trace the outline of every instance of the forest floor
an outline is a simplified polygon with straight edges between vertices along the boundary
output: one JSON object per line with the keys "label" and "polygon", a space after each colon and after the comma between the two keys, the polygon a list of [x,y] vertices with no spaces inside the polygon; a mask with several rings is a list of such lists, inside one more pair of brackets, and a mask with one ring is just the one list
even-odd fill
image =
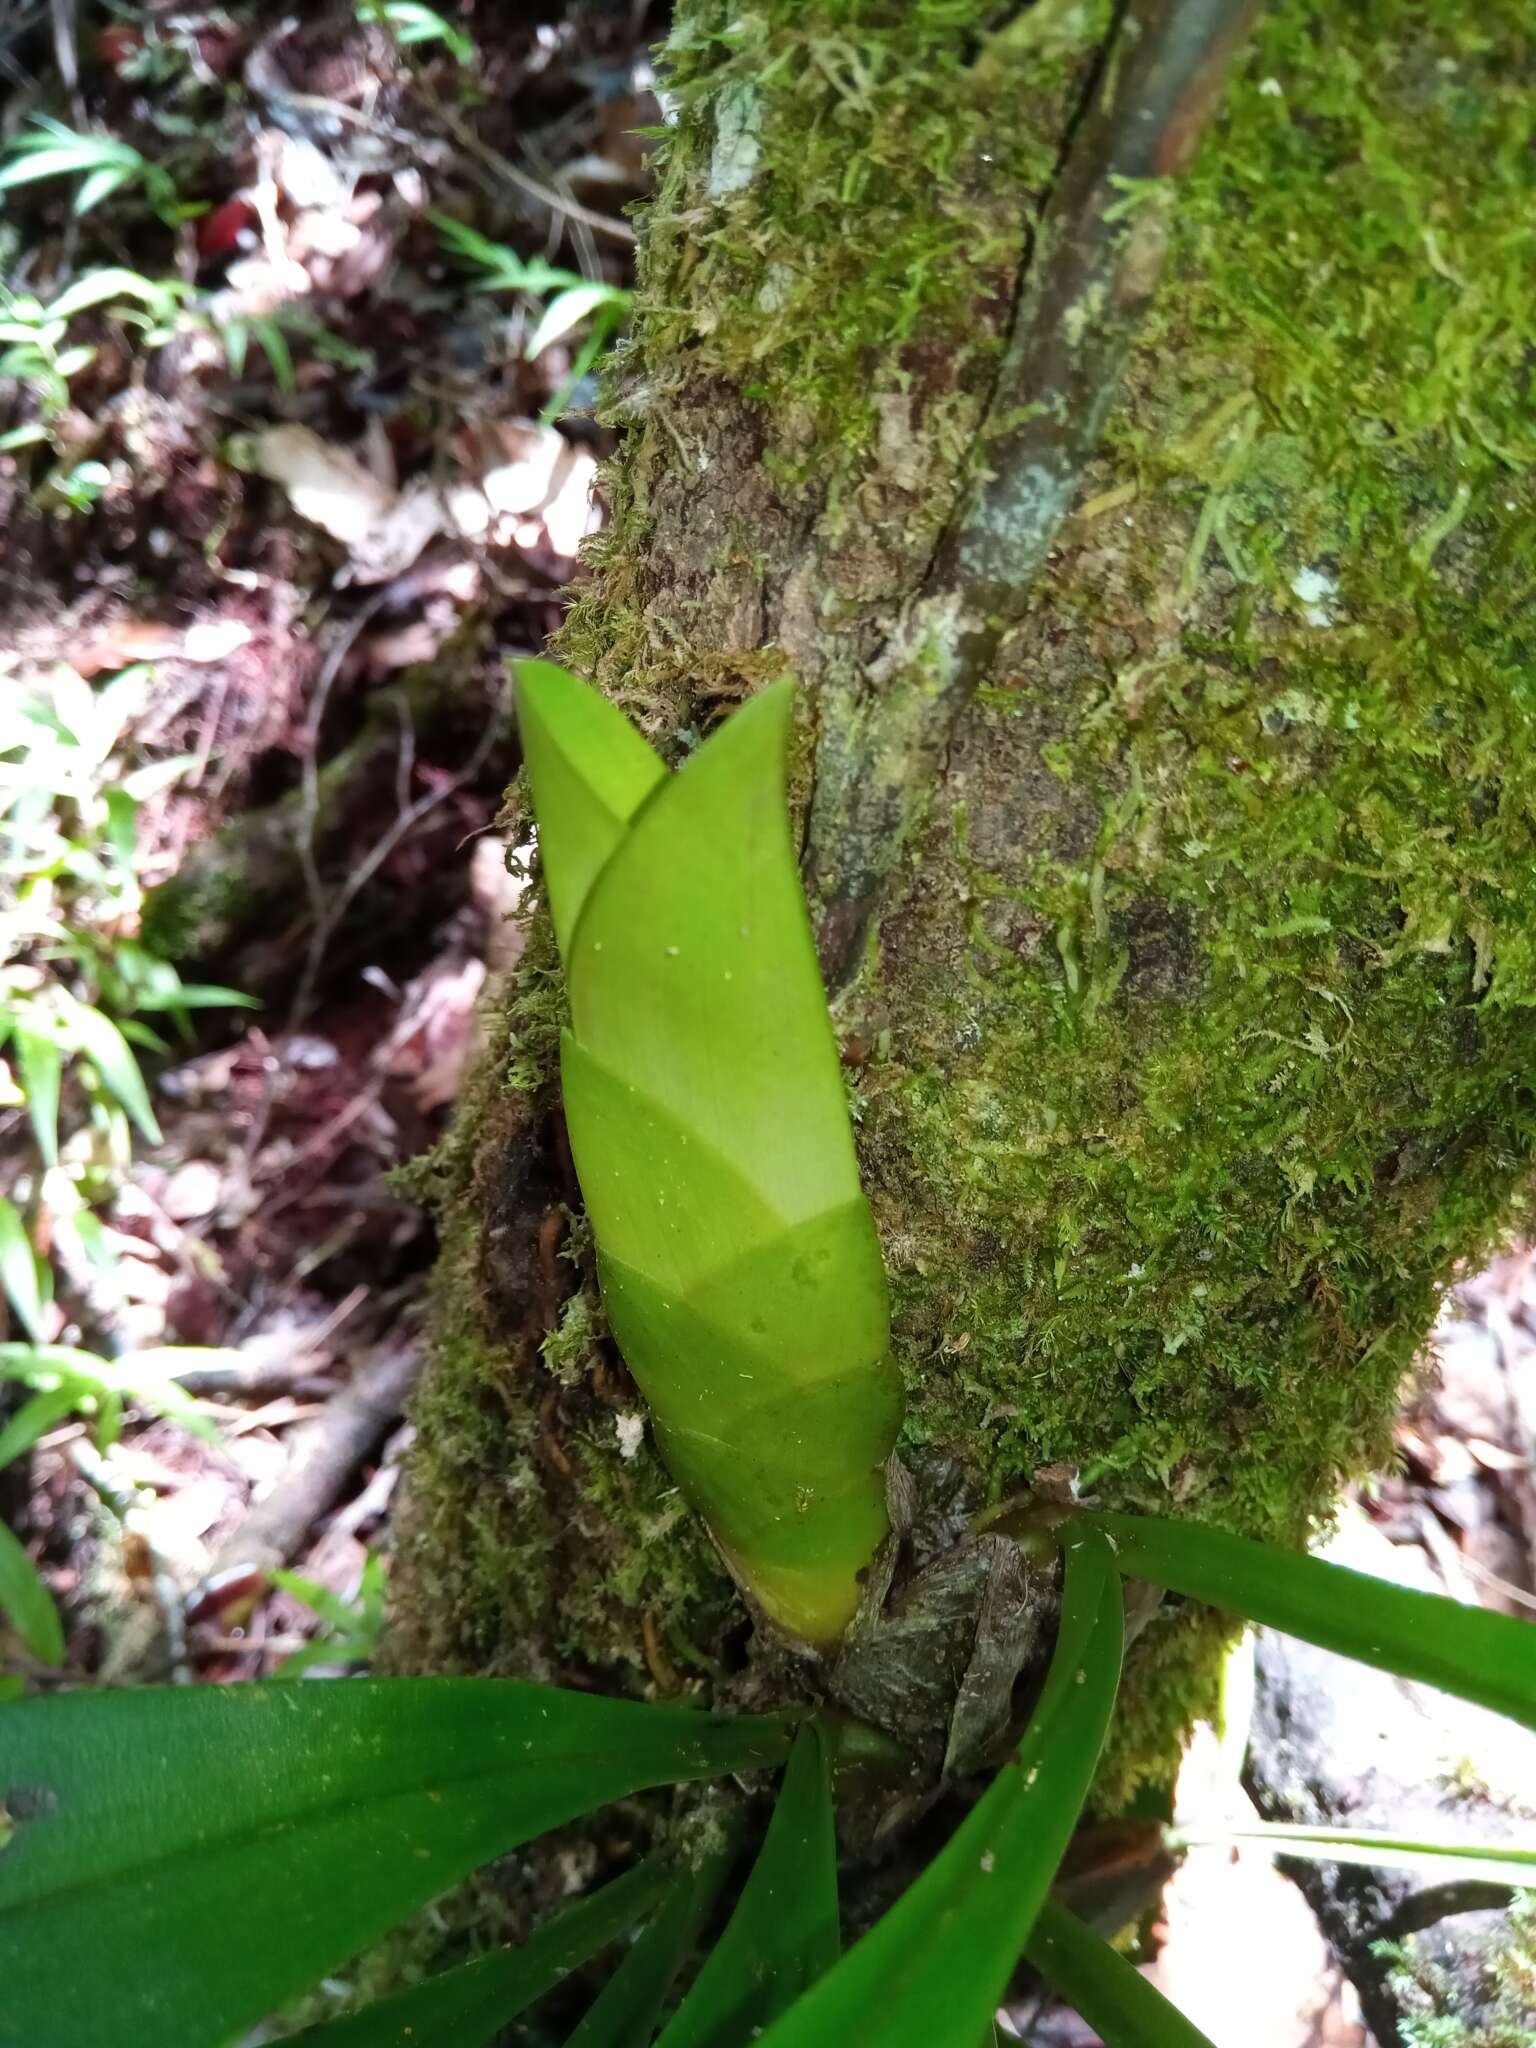
{"label": "forest floor", "polygon": [[[10,1403],[43,1418],[20,1454],[0,1435],[0,1504],[66,1619],[66,1661],[52,1669],[0,1632],[0,1669],[31,1684],[253,1679],[365,1669],[386,1612],[391,1506],[411,1432],[402,1417],[424,1338],[433,1226],[394,1174],[440,1137],[475,1046],[481,989],[516,954],[522,861],[495,826],[515,760],[507,661],[542,647],[602,501],[592,482],[610,438],[591,418],[594,360],[620,320],[633,273],[628,205],[645,191],[648,129],[662,118],[647,56],[662,10],[639,4],[457,7],[439,34],[425,8],[346,6],[291,15],[268,2],[230,9],[137,8],[76,40],[68,7],[0,6],[0,326],[0,695],[73,750],[63,788],[0,728],[0,823],[12,827],[31,775],[59,856],[44,908],[0,926],[0,1000],[46,998],[54,981],[127,1024],[148,1076],[159,1139],[130,1135],[121,1094],[78,1068],[65,1077],[60,1166],[41,1160],[25,1075],[0,1061],[0,1195],[28,1225],[41,1278],[5,1305]],[[1401,1424],[1402,1469],[1354,1507],[1458,1598],[1536,1610],[1536,1266],[1519,1252],[1457,1289],[1436,1342],[1442,1369]],[[1259,1963],[1279,1975],[1267,2048],[1359,2041],[1301,1898],[1263,1864],[1200,1851],[1170,1892],[1159,1974],[1215,2039],[1254,2043]],[[108,1385],[52,1380],[37,1359],[57,1346],[145,1364],[114,1441]],[[260,1007],[155,1005],[153,977],[172,961],[187,982],[230,988]],[[93,756],[63,667],[112,700],[119,723]],[[105,786],[158,763],[126,828]],[[1032,2015],[1033,2040],[1086,2043],[1065,2021]]]}

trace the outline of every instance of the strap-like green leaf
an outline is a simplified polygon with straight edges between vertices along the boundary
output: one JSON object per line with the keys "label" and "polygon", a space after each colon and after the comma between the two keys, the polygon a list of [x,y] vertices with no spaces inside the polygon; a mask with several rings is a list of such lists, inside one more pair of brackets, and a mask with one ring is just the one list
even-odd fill
{"label": "strap-like green leaf", "polygon": [[295,2039],[304,2048],[486,2048],[500,2030],[561,1979],[629,1929],[649,1910],[676,1872],[673,1865],[657,1855],[556,1916],[520,1946],[500,1948],[349,2016],[305,2030]]}
{"label": "strap-like green leaf", "polygon": [[1057,1994],[1087,2020],[1110,2048],[1213,2048],[1209,2038],[1182,2014],[1123,1957],[1055,1899],[1045,1901],[1026,1948],[1028,1959]]}
{"label": "strap-like green leaf", "polygon": [[0,1285],[29,1336],[35,1341],[41,1341],[43,1297],[38,1261],[20,1213],[9,1199],[0,1195]]}
{"label": "strap-like green leaf", "polygon": [[1112,1539],[1121,1571],[1374,1666],[1438,1687],[1536,1728],[1536,1629],[1529,1623],[1404,1587],[1325,1561],[1259,1543],[1192,1521],[1102,1513],[1088,1518]]}
{"label": "strap-like green leaf", "polygon": [[34,1444],[79,1404],[80,1390],[76,1384],[68,1384],[34,1394],[0,1428],[0,1470],[33,1448]]}
{"label": "strap-like green leaf", "polygon": [[1118,1684],[1123,1638],[1123,1604],[1108,1545],[1096,1531],[1080,1530],[1068,1537],[1061,1628],[1041,1698],[1014,1761],[1002,1771],[939,1855],[879,1923],[763,2036],[762,2048],[838,2048],[855,2041],[879,2042],[881,2048],[974,2048],[984,2037],[1071,1836],[1098,1759]]}
{"label": "strap-like green leaf", "polygon": [[[31,1654],[44,1664],[60,1665],[64,1658],[64,1639],[59,1615],[49,1594],[23,1545],[5,1524],[0,1521],[0,1612],[5,1615]],[[0,1751],[0,1805],[4,1805],[5,1755]],[[5,2042],[4,2017],[0,2013],[0,2042]],[[0,1934],[0,1951],[5,1946]]]}
{"label": "strap-like green leaf", "polygon": [[0,2045],[21,2048],[57,2038],[59,2014],[70,2014],[70,2048],[213,2048],[316,1980],[481,1863],[543,1831],[642,1788],[776,1762],[790,1747],[790,1724],[774,1718],[724,1718],[494,1680],[405,1679],[67,1695],[6,1710],[0,1788],[16,1830],[0,1861]]}
{"label": "strap-like green leaf", "polygon": [[523,753],[537,809],[541,858],[558,942],[565,951],[592,884],[621,839],[631,817],[667,773],[659,758],[616,706],[554,664],[538,659],[517,663],[517,707]]}
{"label": "strap-like green leaf", "polygon": [[693,1870],[681,1873],[650,1923],[645,1927],[597,2000],[569,2038],[565,2048],[648,2048],[668,1996],[697,1941],[705,1919],[741,1846],[741,1816],[722,1817],[720,1839]]}
{"label": "strap-like green leaf", "polygon": [[105,1090],[115,1099],[133,1123],[151,1143],[159,1143],[161,1135],[138,1062],[117,1024],[92,1006],[71,1000],[64,1012],[60,1026],[63,1041],[84,1056],[94,1068]]}
{"label": "strap-like green leaf", "polygon": [[1442,1835],[1404,1836],[1373,1831],[1303,1824],[1252,1822],[1245,1826],[1172,1829],[1166,1835],[1170,1848],[1181,1849],[1204,1844],[1241,1843],[1280,1856],[1369,1867],[1408,1869],[1444,1882],[1471,1882],[1536,1890],[1536,1850],[1496,1840],[1470,1840]]}
{"label": "strap-like green leaf", "polygon": [[726,1930],[710,1952],[686,1998],[661,2035],[657,2048],[736,2048],[756,2040],[764,2028],[837,1961],[839,1948],[836,1848],[829,1758],[825,1734],[812,1722],[800,1731],[761,1851]]}
{"label": "strap-like green leaf", "polygon": [[58,1166],[58,1119],[63,1058],[61,1051],[53,1039],[19,1022],[13,1033],[17,1065],[30,1119],[45,1166]]}

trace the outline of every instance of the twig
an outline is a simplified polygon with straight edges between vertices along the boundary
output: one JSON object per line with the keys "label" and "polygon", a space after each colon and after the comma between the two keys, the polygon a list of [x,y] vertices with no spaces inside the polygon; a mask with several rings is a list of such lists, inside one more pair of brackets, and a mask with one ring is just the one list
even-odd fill
{"label": "twig", "polygon": [[581,225],[616,242],[632,247],[636,240],[635,230],[626,222],[588,208],[568,194],[522,170],[476,136],[471,128],[418,77],[418,86],[431,111],[460,150],[480,166],[494,181],[509,185],[527,197],[534,199],[556,216]]}
{"label": "twig", "polygon": [[[474,779],[502,737],[507,717],[505,705],[490,719],[469,761],[450,778],[400,811],[388,829],[353,868],[327,905],[311,846],[305,871],[307,886],[312,875],[311,902],[317,913],[304,967],[290,1012],[290,1029],[296,1029],[307,1014],[328,943],[356,897],[382,865],[423,818]],[[402,717],[409,721],[409,709],[402,704]]]}
{"label": "twig", "polygon": [[337,1504],[353,1471],[379,1448],[400,1414],[422,1363],[420,1346],[409,1340],[373,1351],[359,1367],[352,1381],[329,1401],[319,1415],[289,1432],[287,1468],[266,1496],[255,1504],[239,1528],[221,1545],[204,1583],[247,1569],[266,1572],[297,1554],[313,1525]]}
{"label": "twig", "polygon": [[[297,856],[317,931],[324,925],[326,902],[316,854],[315,831],[319,815],[319,747],[321,730],[331,688],[346,657],[363,630],[382,605],[385,596],[379,591],[338,631],[317,677],[302,737],[300,812],[296,835]],[[306,1009],[310,981],[306,973],[290,1011],[290,1029],[298,1028]]]}
{"label": "twig", "polygon": [[1095,450],[1165,252],[1171,178],[1187,167],[1257,0],[1128,0],[1105,52],[1089,105],[1068,140],[1061,169],[1045,203],[978,445],[983,462],[933,554],[925,579],[879,661],[840,692],[818,753],[806,859],[824,971],[835,988],[856,973],[881,897],[907,842],[959,714],[986,676],[1002,635],[1023,615],[1032,583]]}

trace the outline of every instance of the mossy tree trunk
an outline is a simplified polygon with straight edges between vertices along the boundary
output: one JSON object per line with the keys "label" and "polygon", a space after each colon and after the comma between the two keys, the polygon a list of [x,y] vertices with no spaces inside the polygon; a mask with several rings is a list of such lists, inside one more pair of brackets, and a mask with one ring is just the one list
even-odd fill
{"label": "mossy tree trunk", "polygon": [[[1101,1498],[1296,1541],[1349,1475],[1385,1457],[1395,1396],[1450,1271],[1513,1218],[1536,1134],[1536,755],[1529,657],[1536,518],[1530,402],[1532,51],[1524,0],[1277,0],[1254,27],[1171,213],[1161,180],[1123,186],[1140,268],[1047,303],[1057,220],[1127,48],[1102,0],[683,0],[669,56],[677,116],[643,233],[641,299],[613,401],[624,444],[608,481],[614,515],[559,647],[676,759],[746,692],[787,669],[802,681],[797,779],[811,884],[910,1391],[907,1463],[981,1504],[1065,1460]],[[559,1119],[553,1051],[561,998],[549,937],[537,922],[470,1101],[434,1170],[445,1222],[439,1345],[423,1391],[397,1584],[399,1659],[667,1692],[739,1668],[749,1622],[732,1586],[634,1426],[639,1401],[604,1337]],[[1106,1797],[1165,1767],[1177,1731],[1208,1692],[1213,1634],[1188,1620],[1139,1639]],[[1082,439],[1056,371],[1142,300],[1165,237],[1164,271],[1087,470],[1020,456],[1043,416]],[[984,623],[967,639],[934,601],[936,567],[984,500]],[[1009,384],[1026,315],[1044,386]],[[997,591],[997,542],[1034,572]],[[1103,390],[1130,326],[1104,346]]]}

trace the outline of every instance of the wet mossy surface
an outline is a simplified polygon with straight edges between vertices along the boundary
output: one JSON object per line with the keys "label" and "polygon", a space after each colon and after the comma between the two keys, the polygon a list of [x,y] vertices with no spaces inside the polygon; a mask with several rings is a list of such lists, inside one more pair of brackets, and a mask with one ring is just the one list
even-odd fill
{"label": "wet mossy surface", "polygon": [[[1299,1541],[1347,1476],[1389,1456],[1393,1404],[1450,1270],[1519,1219],[1536,1133],[1536,707],[1531,641],[1536,525],[1531,398],[1533,51],[1523,7],[1370,0],[1343,13],[1314,0],[1267,11],[1176,209],[1170,262],[1101,457],[993,677],[959,729],[902,892],[837,1020],[864,1056],[849,1070],[863,1160],[893,1279],[912,1463],[959,1459],[982,1503],[1064,1459],[1113,1504],[1200,1514],[1253,1534]],[[1041,4],[1008,32],[975,0],[846,5],[684,8],[675,64],[681,105],[648,235],[642,306],[613,405],[629,434],[612,486],[614,518],[558,651],[606,685],[676,757],[745,690],[788,667],[805,683],[802,795],[849,677],[874,660],[962,476],[1037,199],[1086,78],[1099,11]],[[746,1617],[650,1451],[623,1456],[615,1417],[636,1407],[587,1303],[550,1313],[529,1244],[575,1197],[560,1157],[551,1061],[560,990],[540,939],[507,996],[501,1041],[439,1171],[448,1217],[441,1346],[424,1390],[401,1581],[400,1657],[667,1691],[739,1664]],[[1165,1770],[1180,1729],[1210,1698],[1217,1627],[1188,1618],[1151,1629],[1134,1650],[1104,1801]],[[580,1275],[580,1237],[562,1233],[561,1290]]]}

